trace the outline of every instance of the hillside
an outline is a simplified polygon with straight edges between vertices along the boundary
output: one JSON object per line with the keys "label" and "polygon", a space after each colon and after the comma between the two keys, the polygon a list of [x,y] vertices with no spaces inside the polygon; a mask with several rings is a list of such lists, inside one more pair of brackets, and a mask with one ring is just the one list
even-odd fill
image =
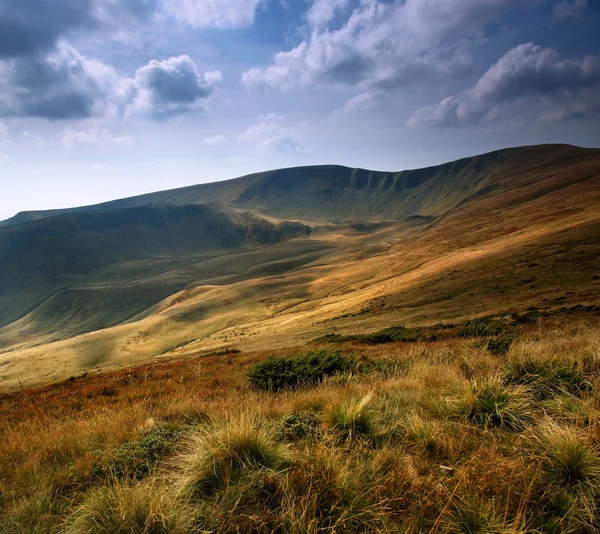
{"label": "hillside", "polygon": [[240,208],[256,210],[267,215],[289,219],[299,219],[318,222],[399,219],[414,215],[439,216],[475,195],[493,188],[497,178],[506,173],[514,173],[537,164],[561,164],[566,161],[591,156],[599,152],[595,149],[586,149],[564,145],[546,145],[538,147],[528,147],[502,150],[423,169],[394,172],[380,172],[332,165],[294,168],[269,171],[221,182],[210,183],[155,193],[79,208],[19,213],[11,219],[0,222],[1,227],[77,212],[128,208],[157,205],[172,205],[181,206],[193,204],[224,203]]}
{"label": "hillside", "polygon": [[183,358],[216,350],[290,346],[332,332],[365,331],[404,323],[422,325],[533,307],[547,310],[600,303],[600,151],[560,145],[505,150],[418,171],[380,173],[336,167],[288,169],[72,210],[21,215],[22,224],[6,224],[0,233],[0,388],[53,381],[93,369],[104,369],[164,358]]}

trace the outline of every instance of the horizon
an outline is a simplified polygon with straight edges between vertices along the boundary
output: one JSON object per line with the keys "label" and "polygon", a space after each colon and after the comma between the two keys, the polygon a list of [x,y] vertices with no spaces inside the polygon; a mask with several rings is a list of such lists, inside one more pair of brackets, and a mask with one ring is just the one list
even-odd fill
{"label": "horizon", "polygon": [[400,169],[380,169],[360,167],[351,167],[347,165],[333,163],[311,164],[303,165],[296,167],[285,167],[273,168],[255,172],[248,173],[237,176],[211,181],[195,183],[172,188],[147,191],[124,197],[111,198],[90,204],[76,204],[68,206],[50,207],[42,210],[30,209],[22,210],[4,218],[0,217],[0,222],[4,222],[13,218],[22,213],[52,211],[59,211],[106,204],[115,201],[126,200],[132,198],[164,192],[196,187],[200,185],[205,185],[236,180],[260,174],[298,168],[305,168],[329,166],[370,171],[395,173],[402,172],[408,172],[446,165],[464,159],[468,159],[493,153],[530,147],[549,146],[571,146],[577,148],[596,150],[600,150],[600,147],[574,145],[566,143],[545,143],[539,144],[513,146],[508,146],[481,153],[474,154],[443,161],[422,167],[416,167]]}
{"label": "horizon", "polygon": [[600,4],[586,0],[493,0],[482,5],[480,0],[447,0],[433,8],[428,0],[315,0],[293,3],[280,0],[215,0],[209,4],[188,0],[98,0],[41,2],[34,0],[0,0],[0,149],[0,221],[19,212],[96,204],[118,198],[224,180],[272,169],[327,164],[370,169],[416,169],[513,146],[553,143],[600,147],[600,38],[596,30],[600,22]]}

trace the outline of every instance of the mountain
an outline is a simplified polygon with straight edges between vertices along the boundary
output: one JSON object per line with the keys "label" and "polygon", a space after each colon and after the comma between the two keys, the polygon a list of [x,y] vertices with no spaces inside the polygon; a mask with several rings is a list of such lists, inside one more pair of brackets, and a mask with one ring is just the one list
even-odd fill
{"label": "mountain", "polygon": [[331,331],[363,331],[401,323],[423,324],[487,313],[597,303],[600,297],[600,151],[558,144],[508,149],[419,170],[390,173],[328,166],[285,169],[73,209],[20,213],[0,227],[0,387],[11,387],[18,381],[45,382],[94,368],[107,368],[167,356],[181,356],[224,347],[290,346]]}
{"label": "mountain", "polygon": [[242,209],[248,209],[276,217],[318,222],[397,219],[415,215],[438,216],[488,187],[494,187],[495,179],[502,174],[519,172],[523,168],[538,164],[561,163],[573,158],[580,158],[597,154],[597,149],[585,149],[563,145],[507,149],[423,169],[397,172],[379,172],[332,165],[294,168],[270,171],[221,182],[205,184],[138,196],[91,206],[61,210],[23,212],[10,219],[0,222],[0,226],[9,226],[71,213],[162,205],[184,206],[194,204],[223,203]]}

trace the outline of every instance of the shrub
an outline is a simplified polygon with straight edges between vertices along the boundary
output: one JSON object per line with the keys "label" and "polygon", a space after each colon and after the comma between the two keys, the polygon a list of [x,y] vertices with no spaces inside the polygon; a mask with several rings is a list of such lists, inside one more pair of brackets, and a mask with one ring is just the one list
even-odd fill
{"label": "shrub", "polygon": [[507,335],[505,334],[488,340],[486,347],[489,352],[495,355],[502,355],[508,353],[513,342],[515,338],[513,335]]}
{"label": "shrub", "polygon": [[375,427],[374,420],[374,414],[370,407],[371,397],[372,396],[368,395],[359,400],[354,399],[335,405],[327,411],[325,417],[326,423],[330,430],[335,434],[338,439],[350,441],[368,438],[373,436]]}
{"label": "shrub", "polygon": [[325,377],[345,372],[353,368],[353,359],[347,357],[336,351],[328,351],[312,352],[300,357],[292,358],[278,358],[270,357],[266,360],[255,365],[250,371],[248,375],[251,384],[257,389],[265,391],[279,391],[283,389],[315,384],[321,382]]}
{"label": "shrub", "polygon": [[184,534],[188,532],[193,516],[187,508],[163,491],[157,491],[152,486],[138,485],[133,487],[118,485],[110,487],[105,487],[92,493],[75,513],[69,522],[65,530],[65,534]]}
{"label": "shrub", "polygon": [[114,449],[93,467],[93,475],[103,478],[126,479],[140,479],[148,475],[158,462],[172,451],[183,432],[161,427],[157,427],[147,432],[138,440],[124,442]]}
{"label": "shrub", "polygon": [[469,320],[462,324],[458,335],[462,337],[480,337],[497,336],[505,332],[505,327],[497,320],[486,318],[475,318],[477,319]]}
{"label": "shrub", "polygon": [[533,394],[537,400],[544,400],[565,393],[580,396],[592,389],[592,385],[578,369],[576,363],[558,359],[544,359],[523,355],[509,359],[506,368],[506,377],[509,382],[526,386]]}
{"label": "shrub", "polygon": [[247,471],[259,469],[276,469],[284,465],[287,460],[286,448],[272,440],[263,430],[257,429],[250,419],[244,418],[234,421],[220,428],[214,426],[192,436],[189,446],[189,452],[180,459],[183,465],[182,486],[183,492],[195,497],[211,494],[226,487]]}
{"label": "shrub", "polygon": [[423,336],[420,328],[408,328],[399,324],[399,326],[391,327],[376,332],[365,334],[354,334],[346,335],[330,333],[313,340],[313,343],[335,343],[353,341],[369,344],[382,344],[396,342],[415,342],[420,340],[433,341],[436,339],[436,335]]}
{"label": "shrub", "polygon": [[320,415],[313,411],[285,415],[277,424],[275,430],[275,436],[278,441],[295,441],[310,438],[318,438],[321,434],[321,420]]}
{"label": "shrub", "polygon": [[526,391],[521,387],[514,387],[506,385],[500,378],[495,377],[490,379],[471,382],[463,398],[459,400],[457,407],[462,418],[471,423],[486,427],[496,427],[511,431],[519,431],[524,429],[533,421],[532,410],[527,398]]}

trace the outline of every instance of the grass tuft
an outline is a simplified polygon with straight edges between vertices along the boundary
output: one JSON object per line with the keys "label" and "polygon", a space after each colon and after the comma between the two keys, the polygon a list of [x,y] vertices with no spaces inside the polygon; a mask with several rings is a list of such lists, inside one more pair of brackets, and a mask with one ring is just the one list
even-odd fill
{"label": "grass tuft", "polygon": [[180,502],[163,491],[159,491],[151,485],[140,485],[132,486],[116,485],[109,487],[105,487],[92,493],[79,508],[68,522],[64,532],[68,534],[185,534],[189,531],[193,518],[191,511]]}
{"label": "grass tuft", "polygon": [[180,459],[183,468],[183,472],[180,483],[182,491],[192,497],[199,497],[212,494],[226,487],[248,471],[260,469],[276,470],[287,463],[287,450],[273,440],[248,417],[244,417],[220,427],[213,426],[192,436],[190,440],[189,452]]}
{"label": "grass tuft", "polygon": [[525,389],[521,387],[509,386],[499,376],[486,379],[473,381],[468,386],[464,395],[457,403],[457,409],[461,417],[469,423],[485,427],[495,427],[510,431],[521,431],[527,428],[533,421],[533,413]]}
{"label": "grass tuft", "polygon": [[557,489],[563,489],[568,488],[572,493],[587,495],[593,497],[600,495],[600,452],[597,446],[591,444],[575,429],[559,425],[553,422],[546,422],[537,432],[535,436],[535,442],[542,456],[542,466],[544,477],[544,481],[547,485]]}
{"label": "grass tuft", "polygon": [[470,502],[462,499],[455,507],[450,515],[448,523],[449,531],[458,534],[500,534],[506,532],[511,532],[511,530],[505,527],[504,522],[491,503],[485,502]]}
{"label": "grass tuft", "polygon": [[370,405],[373,396],[369,394],[361,399],[351,399],[335,405],[328,410],[325,415],[325,421],[327,426],[336,437],[337,439],[347,441],[364,440],[372,437],[375,432],[375,418],[374,413]]}

